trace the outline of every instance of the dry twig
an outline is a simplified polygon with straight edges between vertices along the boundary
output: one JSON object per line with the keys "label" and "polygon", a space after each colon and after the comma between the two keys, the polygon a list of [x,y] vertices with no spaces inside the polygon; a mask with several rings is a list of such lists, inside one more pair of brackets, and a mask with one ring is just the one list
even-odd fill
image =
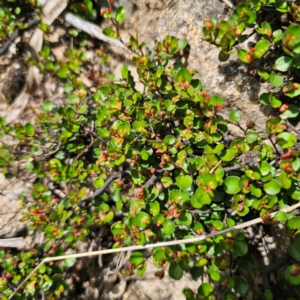
{"label": "dry twig", "polygon": [[128,49],[123,43],[118,40],[110,38],[104,35],[102,29],[98,26],[92,23],[79,18],[73,14],[68,12],[63,15],[64,19],[70,24],[76,28],[81,30],[98,39],[111,44],[118,47],[128,50]]}
{"label": "dry twig", "polygon": [[24,238],[22,237],[16,237],[18,238],[14,238],[0,239],[0,247],[17,248],[23,247],[25,243]]}
{"label": "dry twig", "polygon": [[[19,285],[15,290],[9,297],[10,300],[22,287],[34,273],[38,270],[47,262],[57,261],[66,259],[71,258],[77,258],[107,254],[122,252],[151,249],[158,247],[174,246],[174,245],[194,243],[210,238],[225,234],[237,230],[247,228],[264,221],[260,218],[256,218],[256,219],[239,224],[235,225],[234,227],[225,229],[218,232],[214,232],[209,234],[197,236],[197,237],[187,239],[170,241],[144,245],[132,246],[122,248],[118,248],[89,252],[67,255],[51,257],[48,257],[42,260],[34,269]],[[282,210],[280,210],[287,213],[295,210],[300,207],[300,202]],[[271,217],[274,217],[277,212],[271,213]]]}

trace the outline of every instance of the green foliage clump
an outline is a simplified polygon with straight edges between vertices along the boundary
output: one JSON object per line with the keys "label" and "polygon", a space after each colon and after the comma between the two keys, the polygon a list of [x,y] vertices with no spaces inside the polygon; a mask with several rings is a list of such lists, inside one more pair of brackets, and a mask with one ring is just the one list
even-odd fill
{"label": "green foliage clump", "polygon": [[[300,88],[297,82],[299,77],[299,65],[300,7],[298,1],[268,0],[247,0],[237,6],[232,15],[228,20],[221,20],[218,24],[215,19],[210,18],[206,20],[206,25],[203,29],[204,39],[220,48],[219,60],[224,61],[228,60],[232,53],[233,47],[237,47],[237,55],[240,60],[249,66],[252,74],[258,74],[262,79],[267,81],[270,85],[270,92],[260,95],[260,101],[263,105],[267,105],[278,110],[282,118],[289,118],[293,119],[297,118],[299,114],[299,110],[293,98],[297,98],[300,93]],[[244,49],[239,46],[252,35],[257,35],[256,39],[248,49]]]}
{"label": "green foliage clump", "polygon": [[40,13],[39,8],[38,1],[32,0],[17,0],[19,1],[13,0],[9,1],[9,5],[7,5],[7,1],[0,0],[0,5],[1,6],[0,13],[0,37],[2,41],[8,40],[11,35],[17,30],[27,29],[28,23],[27,18],[29,17],[39,19]]}
{"label": "green foliage clump", "polygon": [[[127,47],[136,53],[132,60],[137,69],[139,80],[143,85],[143,91],[137,90],[135,80],[127,65],[122,66],[120,79],[108,76],[99,81],[95,94],[88,94],[78,75],[85,71],[83,51],[73,49],[68,52],[66,62],[60,64],[51,58],[49,46],[45,45],[41,53],[40,70],[62,79],[65,90],[65,102],[58,106],[49,100],[45,101],[34,123],[9,125],[1,118],[1,136],[11,135],[19,142],[17,147],[0,144],[0,165],[7,178],[18,176],[13,167],[15,160],[25,164],[26,171],[35,174],[37,178],[32,195],[34,202],[23,216],[23,221],[30,221],[30,230],[41,230],[44,234],[44,257],[63,255],[68,249],[75,249],[77,242],[87,237],[93,226],[110,226],[115,248],[190,238],[232,227],[251,218],[262,217],[265,224],[287,223],[292,243],[289,250],[294,261],[300,262],[300,219],[291,213],[278,212],[273,219],[269,214],[290,206],[300,199],[299,174],[300,165],[299,152],[296,148],[297,137],[289,131],[289,124],[280,116],[270,117],[266,123],[266,140],[256,132],[254,123],[248,122],[245,129],[240,125],[241,117],[237,111],[231,111],[225,120],[220,114],[224,104],[222,98],[203,90],[201,81],[195,78],[195,71],[184,66],[180,61],[180,54],[188,42],[169,36],[148,49],[135,37],[131,37]],[[190,244],[156,248],[152,250],[153,261],[158,270],[155,275],[161,279],[167,270],[171,278],[179,281],[186,271],[196,278],[207,272],[210,282],[201,284],[196,294],[187,288],[183,292],[187,299],[215,299],[213,284],[218,283],[222,286],[220,296],[224,299],[237,299],[237,295],[247,293],[249,288],[247,281],[233,272],[233,267],[249,270],[253,264],[243,230],[235,231]],[[256,12],[262,9],[261,1],[249,1],[238,6],[232,18],[217,25],[213,19],[208,20],[204,32],[207,40],[222,48],[221,58],[227,57],[246,26],[255,25]],[[38,263],[38,248],[28,252],[16,254],[1,251],[3,275],[0,279],[0,287],[4,287],[3,300],[14,292],[12,286],[28,275]],[[61,294],[67,286],[62,275],[63,267],[60,263],[44,266],[26,284],[22,291],[14,298],[33,297],[40,290],[48,291],[50,299]],[[282,33],[282,40],[274,33],[259,41],[251,51],[239,50],[238,55],[243,62],[252,63],[261,58],[277,43],[281,43],[288,59],[280,59],[286,62],[292,61],[290,67],[283,70],[282,63],[275,64],[276,71],[287,72],[296,65],[297,45],[285,41],[286,33]],[[135,269],[141,277],[147,268],[147,259],[141,251],[132,253],[126,273],[130,275]],[[119,37],[118,28],[124,17],[124,8],[120,7],[114,14],[106,10],[106,17],[112,18],[114,27],[103,31],[110,37]],[[101,189],[115,172],[121,171],[111,185],[112,195],[103,192],[94,197],[87,197],[88,190]],[[300,276],[298,264],[294,263],[285,270],[286,280],[292,284],[299,284]],[[60,198],[48,187],[40,183],[46,178],[56,187],[63,183],[69,186],[65,196]],[[229,123],[243,129],[244,137],[226,138]],[[274,106],[274,92],[263,96],[264,104]],[[270,84],[278,88],[275,72],[269,74]],[[257,31],[261,34],[271,30],[265,22]],[[289,35],[294,37],[294,27],[287,27]],[[64,265],[71,267],[75,260],[66,260]],[[284,95],[289,96],[288,85],[283,86]]]}

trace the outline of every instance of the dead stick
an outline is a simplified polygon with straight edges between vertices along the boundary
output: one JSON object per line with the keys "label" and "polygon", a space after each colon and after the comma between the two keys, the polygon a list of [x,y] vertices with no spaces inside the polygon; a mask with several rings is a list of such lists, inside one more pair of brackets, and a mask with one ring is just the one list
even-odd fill
{"label": "dead stick", "polygon": [[1,247],[18,248],[23,247],[25,243],[24,238],[22,237],[16,237],[18,238],[14,238],[0,239],[0,247]]}
{"label": "dead stick", "polygon": [[[38,265],[22,282],[16,289],[9,297],[10,300],[21,288],[28,280],[44,263],[54,261],[63,260],[69,258],[78,258],[90,256],[95,256],[99,255],[115,253],[120,252],[141,250],[150,249],[158,247],[174,246],[175,245],[193,243],[201,241],[210,238],[225,234],[229,232],[249,227],[262,222],[263,220],[260,218],[256,218],[256,219],[239,224],[235,225],[234,227],[225,229],[220,231],[187,239],[170,241],[166,242],[161,242],[154,244],[141,245],[135,246],[131,246],[122,248],[118,248],[89,252],[67,255],[44,258]],[[299,203],[281,210],[282,211],[287,213],[295,210],[300,207],[300,201]],[[274,212],[270,214],[273,218],[277,212]]]}

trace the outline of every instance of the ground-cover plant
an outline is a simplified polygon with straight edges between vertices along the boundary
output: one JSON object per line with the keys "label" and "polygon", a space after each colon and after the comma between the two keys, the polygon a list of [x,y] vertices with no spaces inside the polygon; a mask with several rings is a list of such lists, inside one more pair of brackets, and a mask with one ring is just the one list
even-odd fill
{"label": "ground-cover plant", "polygon": [[[72,49],[67,55],[68,59],[65,63],[57,63],[50,55],[50,49],[46,44],[41,52],[40,70],[61,78],[65,88],[65,102],[59,106],[46,99],[33,124],[20,124],[8,125],[1,119],[1,135],[11,134],[19,142],[17,148],[2,144],[0,150],[0,164],[2,171],[8,178],[18,176],[13,165],[16,160],[25,164],[26,171],[36,174],[37,180],[33,187],[32,202],[22,220],[30,222],[30,229],[44,232],[44,243],[41,247],[22,253],[0,251],[2,274],[0,285],[3,289],[2,299],[6,299],[21,280],[32,271],[42,257],[63,255],[68,249],[76,249],[76,243],[86,237],[94,227],[109,225],[115,241],[114,247],[138,245],[189,238],[232,227],[236,224],[259,216],[270,226],[275,222],[287,222],[292,242],[289,250],[293,260],[285,274],[288,283],[299,284],[300,241],[299,237],[300,219],[291,213],[278,212],[274,218],[270,218],[270,214],[293,204],[300,199],[299,174],[300,163],[299,152],[296,148],[297,138],[290,131],[286,120],[276,116],[269,119],[266,124],[267,139],[263,139],[255,130],[255,124],[249,121],[244,129],[240,124],[241,117],[237,111],[231,111],[226,119],[220,116],[223,105],[222,97],[211,95],[203,89],[200,79],[195,79],[195,71],[187,68],[180,61],[180,54],[188,42],[169,35],[148,49],[133,35],[127,45],[136,54],[131,61],[136,65],[139,79],[144,84],[144,92],[136,91],[134,78],[126,65],[122,67],[120,80],[109,76],[97,83],[97,93],[89,94],[79,79],[79,74],[84,71],[84,51]],[[239,276],[232,270],[237,266],[242,269],[251,269],[253,262],[248,253],[248,247],[243,231],[239,230],[191,244],[156,248],[152,250],[153,261],[158,270],[155,275],[161,279],[167,271],[174,280],[180,280],[185,272],[190,272],[195,279],[207,273],[211,282],[201,284],[197,292],[185,288],[184,293],[187,299],[237,299],[239,294],[246,294],[249,287],[246,279]],[[41,290],[46,291],[49,300],[61,295],[66,286],[62,276],[63,264],[53,263],[42,267],[25,285],[24,289],[13,298],[20,299],[33,297]],[[132,254],[126,272],[130,275],[135,269],[141,277],[146,270],[148,257],[139,251]],[[119,36],[118,27],[124,17],[124,8],[120,7],[114,14],[107,10],[103,15],[112,19],[114,27],[105,31],[108,36]],[[228,123],[234,124],[243,130],[244,136],[227,139]],[[74,263],[73,259],[65,261],[67,267]],[[218,292],[213,288],[218,282],[221,288]],[[108,185],[112,188],[112,193],[105,193]],[[96,191],[91,198],[88,190]],[[63,190],[63,195],[57,194],[56,190]]]}
{"label": "ground-cover plant", "polygon": [[1,39],[5,41],[7,38],[12,36],[15,30],[19,30],[26,29],[28,22],[30,18],[39,18],[39,10],[37,1],[33,0],[9,1],[11,5],[7,5],[6,1],[1,0],[0,3],[1,7],[0,16],[0,35]]}
{"label": "ground-cover plant", "polygon": [[[299,113],[299,109],[297,105],[298,95],[300,94],[299,79],[299,32],[300,34],[299,16],[300,7],[298,1],[270,0],[246,0],[238,5],[229,19],[218,22],[212,18],[206,19],[206,25],[203,29],[204,39],[220,48],[219,60],[224,61],[229,59],[230,55],[234,53],[233,48],[237,48],[236,54],[240,60],[249,66],[249,72],[255,76],[259,76],[270,84],[270,92],[260,95],[260,101],[263,105],[267,105],[277,109],[281,117],[293,119],[298,117]],[[248,49],[243,49],[240,45],[251,36],[255,37]]]}
{"label": "ground-cover plant", "polygon": [[[1,8],[0,13],[0,34],[1,42],[0,55],[2,55],[7,51],[9,47],[18,37],[22,36],[25,31],[35,26],[40,23],[41,14],[39,5],[37,1],[33,0],[10,1],[8,6],[6,1],[1,0],[0,3]],[[19,50],[22,50],[22,47],[19,47]]]}

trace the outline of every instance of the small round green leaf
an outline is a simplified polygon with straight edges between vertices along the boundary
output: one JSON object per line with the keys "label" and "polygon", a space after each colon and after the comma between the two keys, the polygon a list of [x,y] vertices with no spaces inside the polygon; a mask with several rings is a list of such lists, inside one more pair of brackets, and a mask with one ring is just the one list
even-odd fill
{"label": "small round green leaf", "polygon": [[198,278],[203,275],[204,272],[202,267],[197,267],[195,266],[191,268],[190,272],[193,278]]}
{"label": "small round green leaf", "polygon": [[298,184],[298,183],[293,180],[291,182],[291,186],[287,191],[288,195],[292,197],[292,199],[294,199],[298,201],[300,198],[300,188]]}
{"label": "small round green leaf", "polygon": [[140,212],[136,214],[136,218],[138,218],[140,222],[140,228],[145,229],[151,222],[151,218],[147,213],[143,212]]}
{"label": "small round green leaf", "polygon": [[264,93],[260,95],[260,103],[262,103],[264,105],[269,105],[273,107],[274,108],[279,108],[282,104],[282,102],[278,99],[276,97],[273,93]]}
{"label": "small round green leaf", "polygon": [[272,180],[264,184],[264,189],[267,194],[271,195],[275,195],[279,193],[281,189],[282,186],[279,181],[278,181],[274,179],[272,179]]}
{"label": "small round green leaf", "polygon": [[199,259],[200,260],[195,261],[195,266],[199,267],[203,267],[203,266],[207,265],[208,261],[206,258],[203,257]]}
{"label": "small round green leaf", "polygon": [[[18,15],[21,11],[20,7],[16,7],[15,10],[15,14]],[[41,25],[44,24],[43,22]]]}
{"label": "small round green leaf", "polygon": [[275,214],[274,219],[275,220],[276,220],[280,222],[286,222],[287,218],[287,216],[285,212],[279,211]]}
{"label": "small round green leaf", "polygon": [[270,103],[269,98],[271,93],[263,93],[261,94],[259,100],[260,98],[260,103],[262,103],[264,105],[270,105]]}
{"label": "small round green leaf", "polygon": [[241,120],[241,116],[240,113],[234,110],[231,110],[229,113],[229,118],[231,122],[237,123]]}
{"label": "small round green leaf", "polygon": [[157,224],[161,225],[160,224],[164,223],[165,218],[164,217],[160,212],[159,214],[155,215],[153,219],[153,223],[157,225]]}
{"label": "small round green leaf", "polygon": [[278,42],[282,39],[283,33],[282,35],[282,30],[280,29],[276,30],[275,30],[272,35],[273,35],[273,39],[274,37],[273,42],[274,44]]}
{"label": "small round green leaf", "polygon": [[276,138],[276,140],[280,147],[282,147],[284,149],[293,147],[295,144],[297,139],[295,135],[291,133],[287,132],[283,132],[279,134],[278,134]]}
{"label": "small round green leaf", "polygon": [[224,181],[224,189],[227,194],[234,194],[238,193],[241,189],[239,182],[240,182],[240,178],[236,176],[228,176]]}
{"label": "small round green leaf", "polygon": [[127,79],[128,75],[128,65],[124,64],[121,66],[121,75],[123,79]]}
{"label": "small round green leaf", "polygon": [[75,264],[76,260],[76,258],[68,258],[64,260],[64,262],[65,266],[70,267],[71,267]]}
{"label": "small round green leaf", "polygon": [[183,38],[185,39],[183,39],[178,42],[178,48],[179,50],[183,50],[185,48],[188,43],[187,39]]}
{"label": "small round green leaf", "polygon": [[175,77],[176,82],[191,82],[192,78],[192,76],[190,72],[186,69],[180,69],[182,70],[178,71]]}
{"label": "small round green leaf", "polygon": [[257,71],[258,75],[262,77],[264,80],[268,80],[269,78],[269,73],[263,70],[257,69]]}
{"label": "small round green leaf", "polygon": [[218,57],[221,62],[226,62],[229,58],[230,56],[231,55],[223,51],[220,51]]}
{"label": "small round green leaf", "polygon": [[64,241],[67,243],[71,243],[74,239],[74,235],[72,233],[68,233],[67,235],[63,237]]}
{"label": "small round green leaf", "polygon": [[192,176],[180,174],[176,179],[176,183],[179,188],[185,189],[189,188],[192,184],[193,181],[191,177]]}
{"label": "small round green leaf", "polygon": [[222,152],[220,155],[220,157],[222,161],[226,161],[226,162],[230,161],[235,157],[235,153],[237,153],[232,149],[225,149],[227,150],[223,151]]}
{"label": "small round green leaf", "polygon": [[288,221],[287,226],[288,228],[293,230],[298,229],[300,228],[300,217],[294,217],[292,218]]}
{"label": "small round green leaf", "polygon": [[190,226],[192,222],[193,219],[191,214],[189,212],[185,211],[186,212],[182,212],[179,217],[176,221],[176,223],[180,224],[181,225]]}
{"label": "small round green leaf", "polygon": [[300,253],[297,249],[293,243],[289,246],[288,250],[289,252],[289,253],[293,259],[300,262]]}
{"label": "small round green leaf", "polygon": [[221,274],[217,271],[209,269],[208,268],[207,272],[212,280],[216,281],[220,281],[221,277]]}
{"label": "small round green leaf", "polygon": [[145,121],[136,121],[134,122],[133,123],[133,127],[136,132],[145,133],[146,131],[146,129],[144,129],[148,126],[147,125]]}
{"label": "small round green leaf", "polygon": [[248,251],[248,247],[247,243],[243,240],[235,240],[234,244],[233,245],[233,251],[239,256],[244,256]]}
{"label": "small round green leaf", "polygon": [[201,296],[205,296],[206,297],[210,295],[213,291],[214,290],[212,285],[208,283],[203,283],[199,286],[198,290],[198,294]]}
{"label": "small round green leaf", "polygon": [[296,285],[300,285],[300,268],[299,264],[294,264],[292,265],[287,267],[285,271],[285,276],[286,278],[291,284]]}
{"label": "small round green leaf", "polygon": [[168,234],[172,234],[175,230],[175,225],[172,221],[168,220],[167,220],[163,222],[162,227],[163,227],[162,229],[163,233]]}
{"label": "small round green leaf", "polygon": [[288,107],[280,116],[284,116],[285,117],[294,119],[295,118],[299,115],[299,110],[297,106],[292,104],[289,104]]}
{"label": "small round green leaf", "polygon": [[174,262],[172,262],[169,267],[169,276],[172,278],[176,280],[180,280],[181,279],[183,275],[183,271],[179,264]]}
{"label": "small round green leaf", "polygon": [[35,183],[37,184],[33,184],[35,185],[33,186],[35,191],[39,193],[43,193],[46,189],[44,185],[39,183]]}
{"label": "small round green leaf", "polygon": [[173,184],[173,182],[171,178],[169,177],[162,177],[161,181],[164,187],[167,188]]}
{"label": "small round green leaf", "polygon": [[278,75],[274,72],[273,71],[270,75],[269,80],[270,84],[274,87],[276,88],[281,86],[283,82],[284,78],[282,76]]}
{"label": "small round green leaf", "polygon": [[158,201],[153,201],[155,202],[151,202],[149,203],[150,211],[151,215],[154,216],[158,215],[160,211],[160,206]]}
{"label": "small round green leaf", "polygon": [[276,9],[277,10],[282,13],[288,13],[290,10],[289,3],[285,1],[279,0],[275,1],[274,0],[274,5]]}
{"label": "small round green leaf", "polygon": [[148,160],[149,156],[149,154],[146,149],[142,149],[139,154],[141,155],[142,160],[146,160],[144,161]]}
{"label": "small round green leaf", "polygon": [[243,49],[238,48],[237,55],[239,59],[243,62],[248,64],[252,62],[254,59],[255,58],[248,53],[248,52]]}
{"label": "small round green leaf", "polygon": [[[290,56],[294,56],[294,54],[298,54],[299,52],[299,43],[300,29],[300,25],[296,24],[293,24],[288,27],[285,31],[282,38],[282,47],[285,53],[289,55]],[[275,1],[278,2],[282,5],[283,3],[289,10],[289,4],[285,1]],[[288,13],[288,10],[284,11]]]}
{"label": "small round green leaf", "polygon": [[[210,204],[212,200],[210,196],[209,196],[207,192],[204,188],[203,186],[200,186],[196,191],[194,196],[196,197],[191,197],[191,201],[192,205],[196,208],[201,208],[204,205]],[[199,206],[200,204],[200,207]]]}
{"label": "small round green leaf", "polygon": [[240,268],[245,270],[249,270],[253,267],[254,263],[253,259],[249,256],[250,257],[246,256],[242,256],[237,259],[237,264]]}
{"label": "small round green leaf", "polygon": [[124,162],[126,158],[125,155],[121,155],[120,158],[119,158],[114,161],[115,165],[120,165]]}
{"label": "small round green leaf", "polygon": [[50,221],[52,222],[56,221],[61,218],[60,213],[59,215],[57,211],[56,211],[52,213],[51,214],[49,218]]}
{"label": "small round green leaf", "polygon": [[101,188],[99,187],[103,186],[104,182],[103,178],[99,177],[96,179],[95,179],[93,183],[96,188]]}
{"label": "small round green leaf", "polygon": [[29,136],[33,136],[35,132],[35,128],[34,125],[30,124],[26,124],[25,127],[26,134]]}
{"label": "small round green leaf", "polygon": [[168,145],[173,145],[176,141],[176,140],[175,136],[171,135],[167,135],[164,139],[164,143]]}
{"label": "small round green leaf", "polygon": [[118,134],[120,137],[124,137],[130,134],[131,126],[130,128],[130,123],[128,122],[120,122],[117,127]]}
{"label": "small round green leaf", "polygon": [[145,261],[144,263],[142,263],[139,267],[138,265],[137,271],[137,275],[139,276],[143,276],[143,275],[145,272],[147,268],[147,265]]}
{"label": "small round green leaf", "polygon": [[246,138],[246,142],[250,144],[254,143],[258,138],[260,136],[255,132],[247,132]]}
{"label": "small round green leaf", "polygon": [[227,226],[230,228],[234,227],[235,225],[235,221],[231,218],[227,218],[226,221]]}
{"label": "small round green leaf", "polygon": [[103,33],[104,35],[110,38],[117,38],[118,36],[117,32],[113,29],[111,28],[107,28],[109,27],[105,28],[104,27]]}
{"label": "small round green leaf", "polygon": [[220,230],[222,230],[224,227],[223,222],[222,222],[219,220],[214,220],[212,221],[212,225],[215,229]]}
{"label": "small round green leaf", "polygon": [[300,84],[298,83],[292,83],[285,85],[282,90],[283,90],[283,93],[288,96],[288,97],[293,98],[299,95],[300,95]]}
{"label": "small round green leaf", "polygon": [[242,278],[237,278],[234,280],[235,282],[234,288],[235,292],[242,294],[244,294],[248,292],[249,287],[246,281]]}
{"label": "small round green leaf", "polygon": [[169,200],[172,201],[183,204],[185,202],[189,200],[189,196],[186,191],[182,191],[174,189],[175,190],[172,190],[169,194]]}
{"label": "small round green leaf", "polygon": [[109,212],[110,210],[110,206],[108,205],[109,204],[103,203],[99,206],[100,211],[103,212]]}
{"label": "small round green leaf", "polygon": [[231,291],[226,289],[223,295],[223,299],[226,300],[235,300],[237,299],[236,294]]}
{"label": "small round green leaf", "polygon": [[293,59],[290,57],[284,56],[280,56],[275,62],[274,68],[282,72],[285,72],[289,70],[292,64]]}
{"label": "small round green leaf", "polygon": [[190,202],[193,208],[199,209],[200,208],[204,205],[203,204],[200,200],[199,198],[194,195],[192,197],[191,195]]}
{"label": "small round green leaf", "polygon": [[143,227],[142,226],[139,218],[138,218],[134,216],[135,217],[131,217],[128,222],[128,225],[129,227],[131,231],[134,227],[135,226],[139,228]]}
{"label": "small round green leaf", "polygon": [[264,292],[264,296],[266,300],[273,300],[273,296],[272,292],[268,289],[267,288]]}
{"label": "small round green leaf", "polygon": [[77,30],[74,28],[70,28],[69,30],[68,28],[68,33],[73,36],[76,37],[78,36],[78,30]]}
{"label": "small round green leaf", "polygon": [[300,233],[296,234],[295,239],[294,237],[293,243],[298,252],[300,252],[300,234],[298,234]]}
{"label": "small round green leaf", "polygon": [[130,262],[136,267],[143,263],[145,259],[143,253],[138,251],[134,252],[133,252],[130,257]]}
{"label": "small round green leaf", "polygon": [[42,108],[44,111],[48,111],[49,112],[55,107],[52,101],[48,100],[45,100],[43,103]]}
{"label": "small round green leaf", "polygon": [[269,174],[270,173],[271,167],[267,162],[264,161],[263,160],[259,169],[261,173],[262,176],[265,176]]}
{"label": "small round green leaf", "polygon": [[125,15],[125,10],[124,6],[120,6],[120,8],[119,6],[117,10],[116,10],[114,18],[117,23],[119,24],[123,22]]}
{"label": "small round green leaf", "polygon": [[259,40],[255,46],[255,50],[254,51],[255,58],[260,58],[268,51],[269,47],[269,42],[267,40],[263,39]]}

